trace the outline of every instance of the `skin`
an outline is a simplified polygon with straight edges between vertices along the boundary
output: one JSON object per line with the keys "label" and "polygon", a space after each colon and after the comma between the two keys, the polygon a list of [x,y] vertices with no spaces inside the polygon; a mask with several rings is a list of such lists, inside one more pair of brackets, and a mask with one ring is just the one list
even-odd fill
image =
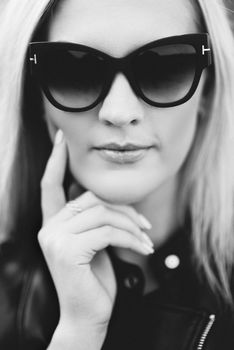
{"label": "skin", "polygon": [[[70,168],[74,178],[77,182],[103,200],[111,203],[131,205],[139,212],[146,216],[152,224],[152,229],[148,232],[157,248],[173,231],[177,225],[176,201],[179,176],[179,171],[185,160],[191,148],[196,132],[198,112],[204,79],[202,79],[193,97],[183,105],[171,108],[158,108],[148,105],[143,101],[137,98],[124,75],[120,73],[115,78],[109,92],[104,101],[92,110],[81,113],[71,113],[60,111],[54,107],[44,97],[45,116],[52,140],[58,127],[62,130],[67,144]],[[85,44],[117,57],[121,57],[140,46],[162,37],[199,32],[196,16],[190,2],[183,0],[176,1],[170,0],[111,0],[102,0],[98,1],[90,0],[66,0],[61,3],[50,25],[48,36],[49,41],[65,41]],[[121,143],[129,141],[146,144],[157,144],[156,148],[150,150],[142,160],[130,165],[119,165],[105,161],[89,148],[105,141],[115,141]],[[147,273],[146,258],[126,249],[116,248],[120,257],[139,263]]]}

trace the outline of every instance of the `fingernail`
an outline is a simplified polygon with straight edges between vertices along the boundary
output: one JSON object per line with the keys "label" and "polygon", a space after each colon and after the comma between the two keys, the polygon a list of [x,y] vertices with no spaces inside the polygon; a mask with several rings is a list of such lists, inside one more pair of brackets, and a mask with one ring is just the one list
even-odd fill
{"label": "fingernail", "polygon": [[152,227],[152,224],[141,214],[139,214],[139,216],[141,223],[144,227],[144,228],[149,229],[153,228]]}
{"label": "fingernail", "polygon": [[63,131],[60,129],[59,129],[56,134],[54,143],[57,145],[61,143],[63,140]]}
{"label": "fingernail", "polygon": [[154,246],[154,244],[150,238],[146,233],[142,232],[143,239],[144,239],[146,243],[152,247]]}
{"label": "fingernail", "polygon": [[147,244],[145,243],[143,243],[143,245],[145,252],[149,254],[153,254],[154,253],[154,249]]}

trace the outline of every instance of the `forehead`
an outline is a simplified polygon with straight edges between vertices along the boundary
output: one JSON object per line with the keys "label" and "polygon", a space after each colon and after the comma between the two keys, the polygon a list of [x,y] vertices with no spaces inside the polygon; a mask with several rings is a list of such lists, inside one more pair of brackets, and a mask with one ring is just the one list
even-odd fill
{"label": "forehead", "polygon": [[117,56],[121,56],[125,55],[136,48],[150,41],[158,39],[163,37],[198,32],[198,15],[189,0],[61,0],[51,20],[48,35],[48,40],[53,41],[66,41],[79,43],[94,47],[107,53]]}

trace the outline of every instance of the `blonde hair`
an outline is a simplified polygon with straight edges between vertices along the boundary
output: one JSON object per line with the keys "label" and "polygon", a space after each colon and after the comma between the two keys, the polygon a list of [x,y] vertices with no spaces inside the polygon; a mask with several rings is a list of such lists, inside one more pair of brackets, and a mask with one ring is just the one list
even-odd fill
{"label": "blonde hair", "polygon": [[[227,12],[224,7],[224,2],[216,0],[197,0],[206,27],[211,39],[214,61],[214,78],[212,84],[203,99],[197,131],[193,146],[181,170],[180,192],[180,216],[183,221],[187,207],[190,213],[192,225],[192,235],[195,256],[199,266],[203,269],[211,287],[222,295],[227,301],[231,301],[230,282],[230,270],[234,262],[234,239],[233,228],[234,208],[233,204],[234,190],[234,125],[233,121],[234,109],[234,78],[232,78],[234,70],[234,47],[230,21]],[[0,21],[1,25],[0,36],[0,55],[1,59],[0,70],[0,119],[0,157],[1,161],[0,168],[0,233],[2,241],[18,230],[16,222],[23,223],[31,218],[32,220],[27,229],[32,230],[34,220],[38,220],[38,226],[41,218],[29,214],[30,200],[36,190],[39,194],[39,185],[40,173],[36,178],[34,182],[30,182],[29,172],[34,173],[28,156],[30,142],[23,142],[27,137],[27,129],[23,121],[23,110],[25,70],[25,63],[28,44],[33,36],[36,27],[43,15],[56,1],[42,0],[9,0],[2,4]],[[14,219],[21,208],[21,221]],[[14,18],[14,26],[9,25]],[[42,139],[42,135],[38,135],[38,140]],[[17,157],[23,161],[17,163]],[[38,202],[39,196],[33,199]],[[33,153],[31,159],[37,157]],[[22,179],[18,179],[21,173]]]}
{"label": "blonde hair", "polygon": [[203,268],[211,287],[224,295],[227,300],[231,301],[230,284],[230,275],[234,260],[234,129],[234,81],[233,77],[234,67],[234,54],[233,35],[228,20],[228,13],[222,1],[197,0],[200,6],[205,24],[211,39],[214,64],[214,80],[213,87],[201,106],[199,124],[193,146],[182,171],[180,190],[181,198],[181,217],[187,204],[190,209],[192,224],[192,235],[195,256],[199,266]]}

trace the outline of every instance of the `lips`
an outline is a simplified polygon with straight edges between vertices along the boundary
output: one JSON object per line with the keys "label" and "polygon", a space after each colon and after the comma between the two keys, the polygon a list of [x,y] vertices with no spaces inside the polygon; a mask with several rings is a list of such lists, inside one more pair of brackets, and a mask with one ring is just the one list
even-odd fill
{"label": "lips", "polygon": [[93,147],[93,150],[97,152],[98,155],[106,161],[109,162],[123,165],[126,164],[132,164],[137,162],[144,158],[148,153],[151,148],[155,147],[155,145],[148,145],[132,143],[126,143],[122,145],[117,143],[111,142],[109,143],[103,144],[99,146]]}
{"label": "lips", "polygon": [[94,148],[94,149],[105,150],[109,150],[121,152],[128,151],[134,151],[142,149],[148,149],[154,146],[150,145],[142,145],[130,143],[127,143],[122,145],[115,143],[111,142],[113,143],[109,143],[105,144],[95,147]]}

